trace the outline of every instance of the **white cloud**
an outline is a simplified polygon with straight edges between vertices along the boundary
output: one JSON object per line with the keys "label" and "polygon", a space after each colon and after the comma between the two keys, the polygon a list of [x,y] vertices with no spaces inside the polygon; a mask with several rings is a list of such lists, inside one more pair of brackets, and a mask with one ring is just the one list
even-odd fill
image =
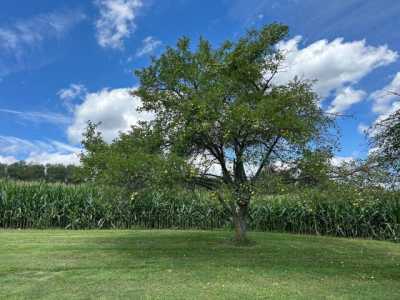
{"label": "white cloud", "polygon": [[329,113],[341,113],[345,111],[351,107],[353,105],[361,101],[365,98],[366,94],[364,91],[360,90],[355,90],[351,87],[347,87],[337,92],[336,96],[332,102],[329,109],[328,110]]}
{"label": "white cloud", "polygon": [[4,156],[0,155],[0,162],[1,164],[5,164],[7,165],[12,164],[18,161],[15,157],[11,156]]}
{"label": "white cloud", "polygon": [[52,140],[48,141],[31,141],[11,136],[0,136],[0,162],[12,163],[20,159],[22,159],[29,163],[48,164],[46,163],[56,164],[60,163],[66,165],[74,164],[75,165],[79,164],[79,155],[83,149],[57,141]]}
{"label": "white cloud", "polygon": [[70,84],[69,88],[62,89],[57,92],[58,97],[60,98],[63,103],[63,104],[70,112],[73,111],[74,104],[73,103],[75,99],[82,98],[87,94],[87,90],[85,86],[81,84]]}
{"label": "white cloud", "polygon": [[156,49],[162,45],[162,42],[158,40],[151,36],[147,36],[142,42],[142,47],[136,52],[136,56],[139,57],[153,53]]}
{"label": "white cloud", "polygon": [[400,72],[398,72],[393,79],[388,85],[381,89],[374,92],[369,96],[372,101],[372,111],[377,114],[376,120],[372,123],[371,129],[366,133],[371,137],[375,136],[379,132],[379,128],[373,126],[385,119],[398,110],[400,110],[400,95],[396,95],[392,93],[400,93]]}
{"label": "white cloud", "polygon": [[28,157],[24,160],[28,163],[41,164],[41,165],[52,164],[75,165],[79,165],[80,163],[79,153],[68,153],[70,154],[62,153],[53,153],[44,152],[36,154],[34,153]]}
{"label": "white cloud", "polygon": [[63,11],[37,15],[31,18],[23,19],[17,21],[11,24],[4,25],[0,25],[0,76],[6,75],[12,72],[27,68],[30,64],[39,62],[32,62],[25,56],[28,54],[39,49],[43,42],[50,39],[60,39],[78,23],[85,19],[85,15],[79,10],[65,10]]}
{"label": "white cloud", "polygon": [[86,89],[84,85],[80,84],[69,84],[71,85],[67,88],[59,90],[57,93],[61,100],[72,100],[76,98],[81,96],[86,93]]}
{"label": "white cloud", "polygon": [[98,0],[96,2],[99,8],[100,16],[96,22],[97,36],[97,40],[100,46],[104,47],[108,47],[116,49],[123,47],[123,40],[129,37],[135,29],[136,27],[134,22],[138,11],[143,5],[141,0]]}
{"label": "white cloud", "polygon": [[354,161],[354,157],[349,156],[345,157],[340,156],[336,156],[331,159],[331,164],[334,166],[340,166],[345,163],[349,163]]}
{"label": "white cloud", "polygon": [[394,92],[400,94],[400,72],[398,72],[392,81],[386,86],[382,89],[375,92],[371,94],[371,99],[373,100],[373,104],[372,108],[375,113],[387,115],[394,111],[394,107],[397,107],[399,104],[395,101],[400,101],[400,96],[392,94]]}
{"label": "white cloud", "polygon": [[19,154],[23,154],[23,155],[35,150],[38,148],[32,142],[22,139],[16,137],[8,136],[1,136],[0,134],[0,154],[5,155],[11,155],[15,156]]}
{"label": "white cloud", "polygon": [[0,50],[19,51],[25,46],[34,46],[49,38],[60,38],[74,26],[85,18],[85,15],[79,11],[73,10],[68,10],[70,11],[56,12],[38,15],[34,17],[18,21],[11,25],[0,27]]}
{"label": "white cloud", "polygon": [[398,97],[398,101],[394,101],[390,107],[391,108],[382,113],[378,115],[374,122],[373,121],[371,129],[368,132],[369,137],[373,137],[379,133],[384,127],[379,126],[377,127],[373,126],[384,120],[397,111],[399,111],[400,109],[400,97]]}
{"label": "white cloud", "polygon": [[67,131],[69,139],[72,143],[78,143],[82,140],[82,135],[86,128],[89,120],[96,123],[101,122],[99,129],[102,133],[105,140],[110,142],[117,137],[119,132],[123,132],[128,130],[139,121],[144,120],[149,120],[153,117],[151,113],[142,112],[138,112],[137,108],[141,106],[141,101],[138,97],[134,97],[129,93],[133,89],[123,88],[110,90],[104,89],[96,93],[91,93],[87,94],[82,104],[75,107],[74,114],[74,119],[72,124]]}
{"label": "white cloud", "polygon": [[49,112],[35,112],[19,111],[7,109],[0,109],[0,113],[8,114],[13,115],[17,117],[22,120],[28,121],[36,123],[42,123],[63,124],[69,124],[71,120],[70,119],[69,117],[62,114]]}
{"label": "white cloud", "polygon": [[222,174],[221,166],[220,165],[212,155],[207,151],[206,152],[199,154],[193,156],[188,159],[189,164],[193,165],[201,174],[206,175],[210,175],[221,176]]}
{"label": "white cloud", "polygon": [[398,58],[398,54],[394,51],[390,50],[386,45],[376,47],[367,45],[365,40],[346,42],[342,38],[338,38],[332,41],[324,40],[317,41],[301,49],[299,47],[302,37],[298,36],[290,40],[279,43],[278,48],[282,50],[286,55],[285,70],[279,73],[275,81],[278,84],[287,82],[297,76],[303,79],[318,80],[314,85],[315,91],[323,98],[327,97],[331,92],[342,89],[346,86],[357,83],[364,77],[376,68],[387,65],[394,62]]}

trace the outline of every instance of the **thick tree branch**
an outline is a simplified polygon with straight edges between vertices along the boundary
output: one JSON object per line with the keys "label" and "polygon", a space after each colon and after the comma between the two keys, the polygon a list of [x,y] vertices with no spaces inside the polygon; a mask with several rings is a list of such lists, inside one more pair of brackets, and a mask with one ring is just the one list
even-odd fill
{"label": "thick tree branch", "polygon": [[234,161],[234,171],[235,181],[238,182],[243,182],[247,180],[247,178],[244,167],[243,160],[243,156],[244,148],[242,144],[240,143],[238,139],[234,139],[234,147],[236,159]]}
{"label": "thick tree branch", "polygon": [[257,170],[255,176],[254,174],[253,180],[256,180],[260,175],[262,171],[269,159],[272,152],[273,152],[274,148],[277,144],[281,137],[279,136],[277,136],[270,147],[269,148],[260,164],[260,165]]}
{"label": "thick tree branch", "polygon": [[214,145],[208,145],[206,147],[219,163],[221,168],[224,180],[226,184],[230,184],[232,183],[232,179],[229,171],[228,170],[226,165],[226,161],[222,146]]}
{"label": "thick tree branch", "polygon": [[265,93],[265,92],[270,86],[270,84],[273,79],[276,75],[278,71],[278,68],[276,68],[273,72],[272,70],[271,76],[266,81],[263,87],[262,88],[262,92]]}

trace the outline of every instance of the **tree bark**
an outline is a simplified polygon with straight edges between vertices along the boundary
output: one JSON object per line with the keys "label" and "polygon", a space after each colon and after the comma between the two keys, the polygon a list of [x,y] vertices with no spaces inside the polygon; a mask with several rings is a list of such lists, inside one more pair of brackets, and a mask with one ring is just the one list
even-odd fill
{"label": "tree bark", "polygon": [[246,220],[247,216],[247,204],[240,204],[235,207],[235,208],[233,212],[233,218],[235,230],[235,241],[238,243],[242,243],[247,241],[247,224]]}

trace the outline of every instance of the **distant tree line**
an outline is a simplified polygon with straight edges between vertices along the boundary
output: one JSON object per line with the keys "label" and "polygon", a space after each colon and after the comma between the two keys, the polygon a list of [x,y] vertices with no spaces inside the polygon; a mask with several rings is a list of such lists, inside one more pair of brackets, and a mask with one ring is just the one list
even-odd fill
{"label": "distant tree line", "polygon": [[29,164],[23,161],[21,161],[8,165],[0,163],[0,179],[9,179],[23,181],[37,181],[56,182],[60,182],[70,184],[76,184],[82,182],[78,173],[79,167],[72,165],[67,166],[60,164],[48,164],[44,165],[38,164]]}

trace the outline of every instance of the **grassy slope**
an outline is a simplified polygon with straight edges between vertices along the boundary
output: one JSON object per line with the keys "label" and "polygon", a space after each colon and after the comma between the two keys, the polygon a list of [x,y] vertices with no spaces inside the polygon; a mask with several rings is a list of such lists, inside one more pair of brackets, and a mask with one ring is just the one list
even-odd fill
{"label": "grassy slope", "polygon": [[20,298],[69,299],[73,298],[96,299],[136,298],[185,299],[287,299],[400,299],[400,245],[387,242],[356,240],[269,233],[252,233],[250,237],[258,242],[252,247],[234,247],[227,241],[232,233],[224,232],[184,231],[70,231],[52,230],[48,231],[0,231],[0,299]]}

